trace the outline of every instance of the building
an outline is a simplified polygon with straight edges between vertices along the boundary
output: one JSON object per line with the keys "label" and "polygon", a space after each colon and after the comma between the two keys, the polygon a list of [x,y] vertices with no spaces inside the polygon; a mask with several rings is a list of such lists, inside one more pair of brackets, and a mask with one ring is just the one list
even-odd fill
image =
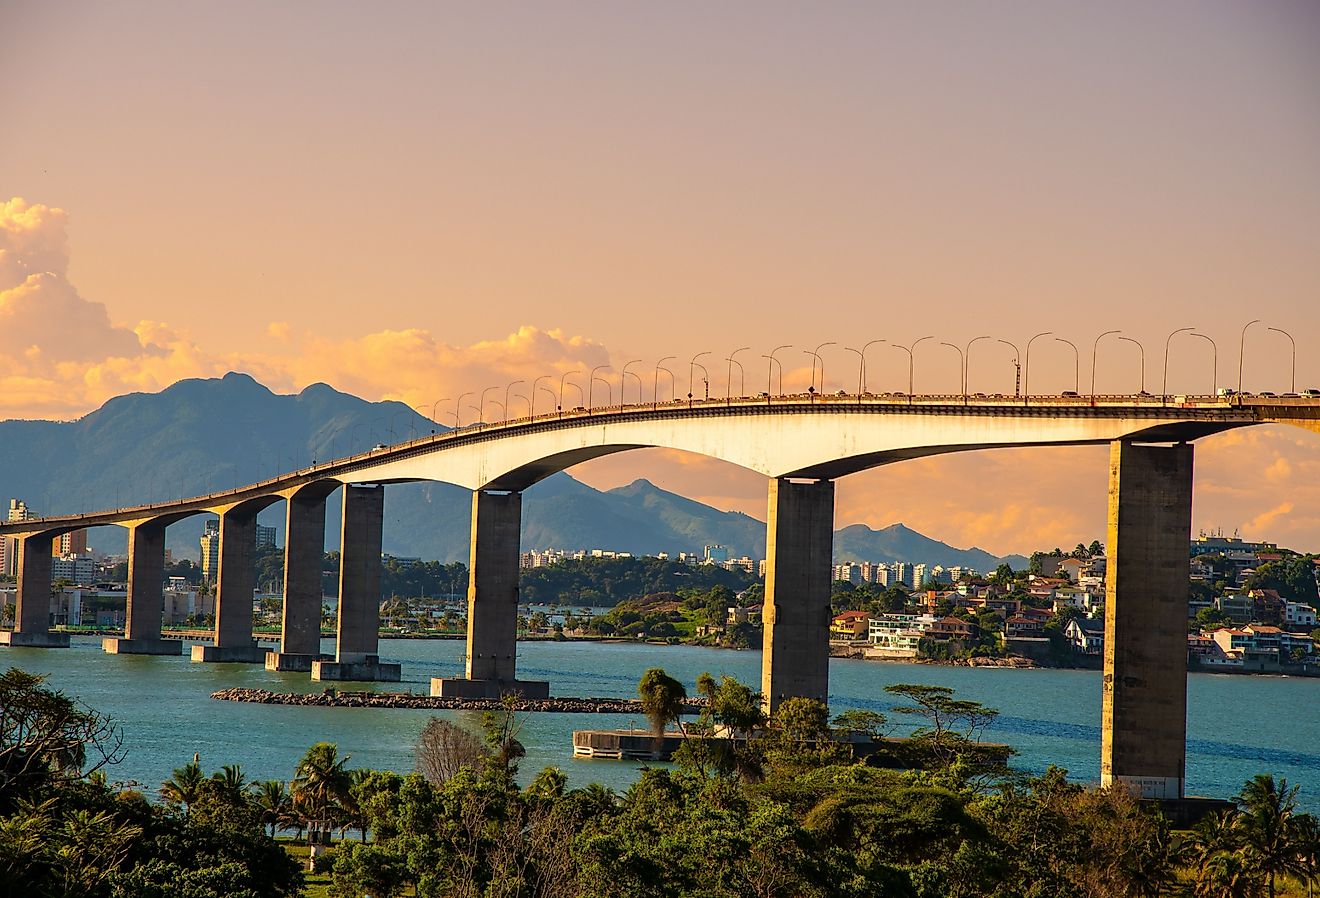
{"label": "building", "polygon": [[727,562],[730,556],[730,551],[727,546],[719,545],[706,545],[704,548],[704,560],[716,564]]}
{"label": "building", "polygon": [[1285,606],[1284,617],[1284,623],[1291,628],[1315,628],[1317,624],[1317,611],[1309,604],[1287,601]]}
{"label": "building", "polygon": [[1104,644],[1104,623],[1100,621],[1079,618],[1070,620],[1064,630],[1065,636],[1076,652],[1089,655],[1098,655],[1103,652]]}
{"label": "building", "polygon": [[869,613],[862,611],[845,611],[833,618],[830,627],[830,633],[831,639],[849,641],[866,638],[870,619]]}
{"label": "building", "polygon": [[[12,537],[3,537],[0,541],[3,545],[4,575],[11,577],[16,577],[18,572],[18,538]],[[28,508],[23,500],[11,498],[8,511],[8,522],[31,520],[40,515]]]}
{"label": "building", "polygon": [[214,582],[218,576],[220,540],[218,519],[208,519],[204,526],[204,532],[200,539],[201,559],[202,572],[205,579]]}
{"label": "building", "polygon": [[255,545],[257,549],[261,549],[265,548],[272,549],[276,547],[276,528],[257,524],[255,527]]}
{"label": "building", "polygon": [[66,554],[51,560],[51,584],[63,580],[70,584],[82,586],[90,585],[96,582],[98,570],[95,560],[88,554]]}
{"label": "building", "polygon": [[52,543],[52,556],[56,558],[72,554],[83,554],[88,551],[87,536],[87,530],[77,530],[64,533],[55,538]]}

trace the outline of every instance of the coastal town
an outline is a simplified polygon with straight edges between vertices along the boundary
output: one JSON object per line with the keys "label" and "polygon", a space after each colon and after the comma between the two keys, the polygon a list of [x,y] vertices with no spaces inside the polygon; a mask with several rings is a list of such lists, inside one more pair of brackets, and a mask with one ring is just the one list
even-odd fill
{"label": "coastal town", "polygon": [[[1035,552],[1024,570],[1001,564],[993,573],[918,561],[842,561],[832,567],[831,653],[837,656],[879,661],[944,663],[986,666],[1100,668],[1105,648],[1106,557],[1101,543],[1094,541],[1070,551]],[[547,549],[521,552],[519,637],[535,639],[618,639],[743,648],[759,646],[766,561],[708,544],[699,551],[640,556],[603,549]],[[1203,533],[1190,540],[1190,577],[1187,601],[1187,669],[1223,673],[1320,675],[1316,557],[1233,536]],[[125,558],[91,551],[82,530],[58,539],[52,548],[50,625],[64,630],[110,633],[123,628],[127,590]],[[458,636],[465,631],[467,570],[461,563],[444,564],[382,554],[382,636]],[[168,557],[162,625],[181,634],[212,626],[219,537],[213,520],[202,530],[197,561]],[[278,630],[282,601],[279,591],[283,559],[275,528],[257,525],[254,550],[260,574],[252,605],[257,632]],[[0,620],[8,626],[14,611],[15,550],[0,539]],[[336,553],[326,554],[322,626],[334,632]],[[9,520],[23,520],[35,514],[21,499],[10,499]]]}

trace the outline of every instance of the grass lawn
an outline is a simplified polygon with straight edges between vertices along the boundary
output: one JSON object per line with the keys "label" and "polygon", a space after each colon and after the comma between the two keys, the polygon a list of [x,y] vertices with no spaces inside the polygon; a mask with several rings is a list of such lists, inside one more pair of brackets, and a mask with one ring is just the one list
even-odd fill
{"label": "grass lawn", "polygon": [[295,858],[304,872],[304,880],[306,884],[306,898],[329,898],[331,881],[329,874],[318,874],[306,872],[309,849],[306,841],[282,838],[278,840],[289,855]]}

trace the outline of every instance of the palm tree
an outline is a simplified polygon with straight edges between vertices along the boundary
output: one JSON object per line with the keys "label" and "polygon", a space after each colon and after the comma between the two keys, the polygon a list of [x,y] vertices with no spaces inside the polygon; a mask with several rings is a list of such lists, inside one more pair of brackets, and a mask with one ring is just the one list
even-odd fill
{"label": "palm tree", "polygon": [[171,778],[161,784],[160,795],[170,805],[182,805],[186,815],[197,799],[200,789],[206,778],[200,766],[199,759],[195,756],[193,760],[184,766],[173,771]]}
{"label": "palm tree", "polygon": [[270,834],[273,839],[278,828],[282,828],[288,822],[292,803],[285,783],[278,780],[268,780],[250,784],[249,789],[252,803],[260,812],[263,824],[270,826]]}
{"label": "palm tree", "polygon": [[308,824],[309,842],[324,844],[341,805],[346,799],[350,785],[350,776],[345,766],[350,756],[339,758],[335,743],[319,742],[312,746],[297,766],[291,790],[294,803]]}
{"label": "palm tree", "polygon": [[1320,821],[1308,813],[1293,817],[1296,840],[1295,847],[1298,855],[1299,867],[1295,872],[1307,883],[1308,898],[1312,898],[1314,884],[1320,877]]}
{"label": "palm tree", "polygon": [[685,688],[680,682],[668,676],[662,668],[650,668],[643,675],[638,686],[638,692],[644,712],[651,724],[653,732],[658,740],[663,737],[666,726],[671,722],[678,722],[681,728],[680,718],[687,696]]}
{"label": "palm tree", "polygon": [[241,769],[241,765],[223,765],[221,770],[211,775],[211,780],[220,785],[222,789],[232,797],[236,798],[241,796],[246,787],[245,777]]}
{"label": "palm tree", "polygon": [[1275,898],[1277,875],[1303,872],[1297,853],[1297,829],[1294,822],[1298,786],[1289,787],[1286,779],[1280,779],[1277,784],[1271,774],[1258,774],[1246,783],[1236,799],[1241,811],[1241,827],[1245,848],[1250,851],[1258,870],[1265,876],[1269,898]]}
{"label": "palm tree", "polygon": [[1215,859],[1222,854],[1235,852],[1239,846],[1241,837],[1237,825],[1238,813],[1235,808],[1208,815],[1197,824],[1185,844],[1186,861],[1196,867],[1196,883],[1210,879],[1210,870]]}

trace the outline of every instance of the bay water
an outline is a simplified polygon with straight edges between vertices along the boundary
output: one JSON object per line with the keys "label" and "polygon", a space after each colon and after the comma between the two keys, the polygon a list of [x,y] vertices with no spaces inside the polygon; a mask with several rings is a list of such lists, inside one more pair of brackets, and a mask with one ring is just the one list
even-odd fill
{"label": "bay water", "polygon": [[[402,663],[403,684],[314,684],[306,674],[268,672],[259,665],[190,663],[187,646],[179,658],[103,654],[99,639],[74,637],[69,650],[0,649],[0,667],[14,666],[49,676],[49,684],[113,719],[124,733],[127,758],[107,773],[112,781],[136,782],[149,792],[198,753],[206,770],[239,763],[248,779],[291,779],[295,765],[312,743],[329,740],[352,758],[349,766],[411,771],[415,741],[432,713],[478,729],[479,712],[281,706],[215,701],[210,693],[233,686],[292,692],[321,692],[326,686],[428,694],[430,677],[462,675],[464,643],[459,640],[381,640],[381,660]],[[830,669],[831,711],[859,708],[888,712],[896,703],[883,687],[901,682],[940,685],[1001,711],[983,738],[1016,748],[1015,767],[1035,773],[1057,764],[1082,783],[1099,780],[1101,675],[1094,671],[969,668],[832,659]],[[1230,798],[1253,774],[1267,772],[1302,786],[1301,803],[1320,811],[1320,679],[1206,674],[1189,674],[1187,794]],[[662,667],[692,690],[699,673],[734,676],[756,688],[760,677],[760,652],[643,644],[534,641],[519,643],[519,677],[550,681],[553,696],[635,697],[637,680],[648,667]],[[527,747],[520,780],[551,764],[564,770],[572,787],[597,782],[621,790],[636,778],[640,762],[573,759],[571,738],[573,729],[647,727],[644,718],[601,714],[525,714],[520,737]],[[909,720],[891,714],[900,736]]]}

